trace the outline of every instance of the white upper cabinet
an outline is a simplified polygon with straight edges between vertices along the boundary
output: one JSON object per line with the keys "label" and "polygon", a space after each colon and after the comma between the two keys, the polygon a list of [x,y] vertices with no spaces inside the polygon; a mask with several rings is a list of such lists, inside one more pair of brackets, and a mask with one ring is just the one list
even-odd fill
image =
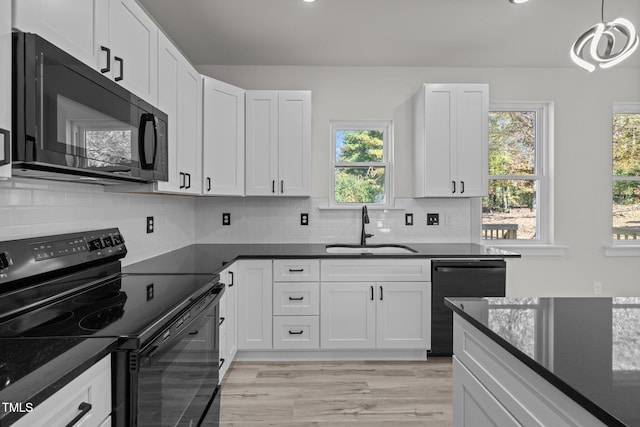
{"label": "white upper cabinet", "polygon": [[0,177],[11,177],[10,155],[11,143],[10,139],[11,123],[11,92],[12,88],[11,75],[12,54],[11,35],[11,2],[8,0],[0,0]]}
{"label": "white upper cabinet", "polygon": [[223,195],[240,196],[244,195],[245,171],[245,119],[245,90],[208,77],[204,77],[203,143],[203,181],[202,186],[204,195]]}
{"label": "white upper cabinet", "polygon": [[414,197],[478,197],[487,196],[488,190],[488,84],[425,84],[414,97],[414,145],[415,149],[414,156]]}
{"label": "white upper cabinet", "polygon": [[178,113],[179,107],[178,103],[179,95],[180,65],[182,60],[182,56],[178,50],[162,32],[159,36],[158,63],[158,108],[167,114],[168,118],[167,134],[168,138],[168,182],[156,182],[157,191],[168,192],[179,192],[180,179],[177,161],[179,151],[178,148]]}
{"label": "white upper cabinet", "polygon": [[117,82],[150,104],[157,105],[158,71],[158,28],[141,7],[133,0],[13,0],[13,27],[22,31],[36,33],[73,56]]}
{"label": "white upper cabinet", "polygon": [[310,183],[311,145],[311,91],[247,91],[246,96],[246,195],[269,196],[310,196],[311,187]]}
{"label": "white upper cabinet", "polygon": [[158,48],[158,107],[167,114],[169,119],[168,126],[168,182],[155,182],[154,190],[158,192],[185,194],[200,194],[201,188],[201,167],[200,163],[201,141],[201,121],[202,79],[200,75],[165,35],[160,32]]}
{"label": "white upper cabinet", "polygon": [[202,77],[188,61],[184,60],[181,65],[179,92],[178,131],[178,141],[179,151],[177,155],[177,160],[179,175],[183,180],[179,185],[185,193],[194,194],[201,194],[202,186],[202,166],[201,162],[202,144]]}
{"label": "white upper cabinet", "polygon": [[47,40],[93,68],[98,69],[107,68],[107,54],[108,44],[107,16],[110,7],[107,0],[61,0],[57,1],[37,0],[13,0],[13,27],[24,32],[29,32],[38,34]]}
{"label": "white upper cabinet", "polygon": [[158,28],[141,7],[133,0],[109,0],[108,29],[108,41],[111,51],[111,74],[121,85],[151,104],[157,105],[158,47]]}

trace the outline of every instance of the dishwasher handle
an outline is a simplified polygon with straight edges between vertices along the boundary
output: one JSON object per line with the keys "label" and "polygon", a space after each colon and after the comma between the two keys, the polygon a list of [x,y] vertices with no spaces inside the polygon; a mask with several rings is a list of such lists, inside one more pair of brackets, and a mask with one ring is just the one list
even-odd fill
{"label": "dishwasher handle", "polygon": [[457,267],[451,266],[446,267],[442,266],[438,266],[434,267],[434,271],[439,272],[445,273],[460,272],[465,272],[476,271],[480,270],[484,272],[502,272],[506,271],[505,267],[485,266],[477,265],[479,266],[455,266]]}

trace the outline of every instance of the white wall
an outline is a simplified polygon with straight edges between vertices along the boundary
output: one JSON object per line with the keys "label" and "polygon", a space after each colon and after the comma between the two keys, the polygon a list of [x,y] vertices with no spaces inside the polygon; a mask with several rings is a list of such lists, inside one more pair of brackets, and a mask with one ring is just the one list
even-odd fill
{"label": "white wall", "polygon": [[[611,115],[613,102],[640,101],[640,73],[638,69],[615,69],[589,74],[578,68],[555,69],[537,68],[528,69],[384,67],[298,67],[232,66],[203,66],[198,67],[202,73],[247,89],[309,89],[313,91],[312,155],[312,191],[314,198],[327,198],[329,185],[329,119],[393,119],[395,130],[395,193],[397,197],[410,197],[412,193],[411,98],[422,82],[488,82],[491,101],[551,101],[555,103],[554,195],[555,243],[569,247],[562,257],[528,257],[510,263],[508,291],[510,295],[592,295],[594,280],[603,283],[603,294],[640,295],[640,260],[636,257],[605,257],[603,248],[611,244]],[[196,227],[208,227],[200,216]]]}
{"label": "white wall", "polygon": [[[194,202],[192,197],[178,197],[174,196],[108,193],[104,191],[104,187],[97,185],[62,183],[40,180],[14,178],[0,182],[0,240],[7,240],[105,228],[118,227],[124,236],[128,252],[122,263],[126,265],[191,244],[194,240]],[[152,234],[146,234],[146,216],[154,216],[156,231]]]}

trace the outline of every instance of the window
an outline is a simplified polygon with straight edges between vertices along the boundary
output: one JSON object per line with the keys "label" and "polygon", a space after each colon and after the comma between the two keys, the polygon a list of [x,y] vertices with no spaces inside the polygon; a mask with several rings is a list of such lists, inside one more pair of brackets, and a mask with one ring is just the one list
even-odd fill
{"label": "window", "polygon": [[392,169],[392,143],[393,127],[391,121],[333,121],[331,125],[332,150],[331,157],[331,205],[336,206],[358,206],[365,204],[388,206],[392,203],[391,185]]}
{"label": "window", "polygon": [[546,154],[548,150],[548,132],[547,128],[549,104],[538,104],[511,103],[507,104],[491,104],[489,116],[489,195],[482,200],[482,239],[505,239],[518,242],[529,241],[549,243],[551,231],[549,229],[550,201]]}
{"label": "window", "polygon": [[[640,244],[638,240],[640,235],[640,104],[614,104],[612,135],[613,181],[612,214],[613,240],[620,244]],[[632,242],[622,242],[629,240]]]}

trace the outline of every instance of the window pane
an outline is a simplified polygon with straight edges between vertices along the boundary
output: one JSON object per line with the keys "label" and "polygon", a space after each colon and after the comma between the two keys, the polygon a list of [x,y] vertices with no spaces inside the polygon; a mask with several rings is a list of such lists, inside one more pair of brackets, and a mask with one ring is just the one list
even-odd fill
{"label": "window pane", "polygon": [[622,240],[633,239],[640,239],[640,181],[613,181],[613,238]]}
{"label": "window pane", "polygon": [[489,196],[483,198],[483,239],[537,239],[537,199],[536,188],[538,184],[536,180],[489,180]]}
{"label": "window pane", "polygon": [[640,113],[622,113],[613,115],[613,174],[619,176],[640,176]]}
{"label": "window pane", "polygon": [[383,162],[383,130],[336,130],[336,145],[335,149],[336,157],[336,162]]}
{"label": "window pane", "polygon": [[535,173],[535,131],[536,111],[495,111],[489,113],[489,175],[526,175]]}
{"label": "window pane", "polygon": [[335,201],[338,203],[385,203],[384,183],[385,167],[335,167]]}

